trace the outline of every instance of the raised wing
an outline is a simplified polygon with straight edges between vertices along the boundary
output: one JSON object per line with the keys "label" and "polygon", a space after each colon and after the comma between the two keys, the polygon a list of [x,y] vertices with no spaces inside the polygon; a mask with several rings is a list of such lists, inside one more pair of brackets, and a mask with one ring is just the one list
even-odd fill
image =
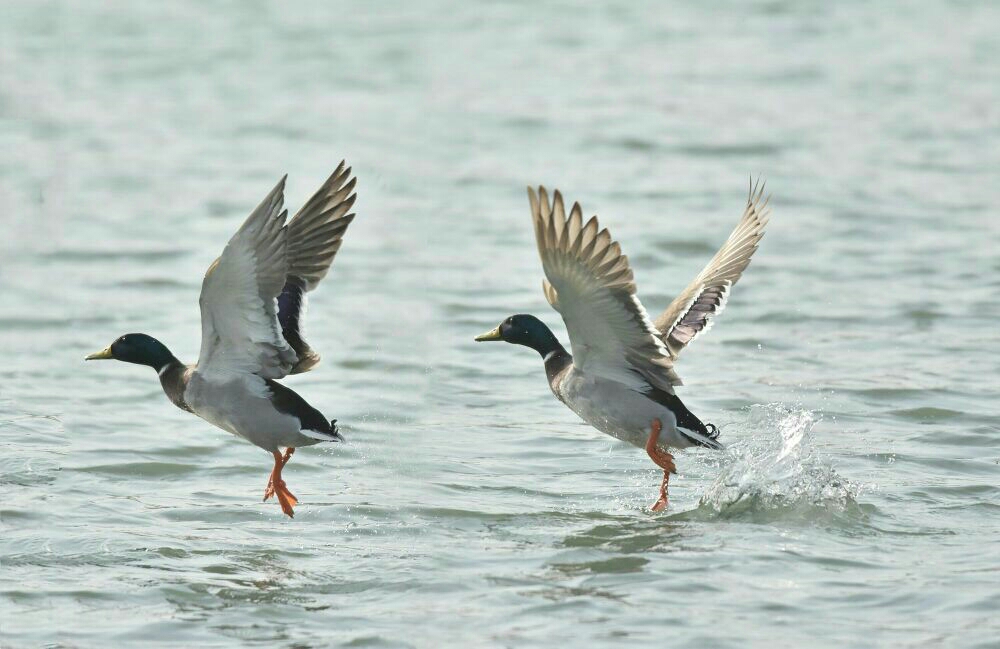
{"label": "raised wing", "polygon": [[200,300],[202,323],[202,341],[198,364],[199,372],[252,373],[267,378],[281,378],[288,374],[298,360],[295,352],[282,336],[277,316],[277,297],[285,284],[288,268],[287,239],[285,225],[287,212],[282,209],[285,177],[251,214],[227,244],[222,254],[209,268],[204,278]]}
{"label": "raised wing", "polygon": [[674,360],[690,342],[710,328],[714,319],[725,307],[731,288],[739,279],[757,249],[770,215],[767,198],[763,196],[764,184],[760,182],[752,184],[742,218],[727,240],[708,264],[690,284],[666,309],[656,320],[654,324],[669,352]]}
{"label": "raised wing", "polygon": [[288,224],[288,265],[287,276],[278,301],[279,308],[278,315],[283,337],[299,357],[291,372],[295,374],[307,371],[319,362],[320,357],[303,338],[302,318],[305,310],[306,292],[313,290],[327,273],[342,243],[342,238],[356,215],[348,213],[357,198],[353,192],[357,179],[351,177],[351,170],[343,160],[333,173]]}
{"label": "raised wing", "polygon": [[551,207],[545,189],[540,186],[537,197],[533,189],[528,189],[539,252],[547,279],[543,286],[550,302],[562,316],[567,328],[573,353],[573,364],[582,371],[648,390],[650,385],[672,393],[672,386],[681,382],[672,369],[672,361],[643,307],[636,296],[633,275],[626,257],[605,228],[600,231],[596,215],[584,224],[579,204],[575,204],[567,218],[561,194],[556,190]]}

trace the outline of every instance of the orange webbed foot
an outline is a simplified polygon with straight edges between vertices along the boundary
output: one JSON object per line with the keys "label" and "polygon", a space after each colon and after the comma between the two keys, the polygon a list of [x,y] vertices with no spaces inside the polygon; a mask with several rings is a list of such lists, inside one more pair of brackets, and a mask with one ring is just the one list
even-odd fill
{"label": "orange webbed foot", "polygon": [[294,495],[288,490],[283,481],[277,485],[275,492],[283,513],[292,518],[294,518],[294,513],[293,506],[297,504],[298,502]]}
{"label": "orange webbed foot", "polygon": [[[271,474],[267,485],[265,489],[263,500],[265,502],[270,498],[275,495],[274,480],[274,469]],[[285,452],[281,460],[281,467],[283,468],[295,451],[295,447],[288,447]]]}
{"label": "orange webbed foot", "polygon": [[672,454],[658,449],[658,439],[662,429],[662,424],[659,419],[653,419],[651,429],[646,445],[646,452],[656,465],[665,470],[660,488],[659,498],[651,507],[651,511],[661,511],[667,508],[668,502],[667,488],[670,474],[676,472],[676,467]]}
{"label": "orange webbed foot", "polygon": [[283,456],[277,451],[273,452],[275,463],[267,486],[265,490],[264,499],[266,502],[272,495],[276,495],[283,512],[292,519],[294,516],[293,506],[298,503],[297,499],[287,487],[284,481],[281,477],[281,470],[294,452],[295,448],[289,447]]}

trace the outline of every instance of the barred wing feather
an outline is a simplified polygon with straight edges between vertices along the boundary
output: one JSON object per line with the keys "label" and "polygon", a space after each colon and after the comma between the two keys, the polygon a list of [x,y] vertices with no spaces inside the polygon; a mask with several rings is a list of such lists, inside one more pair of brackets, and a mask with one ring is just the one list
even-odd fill
{"label": "barred wing feather", "polygon": [[584,224],[580,205],[575,203],[567,217],[561,194],[556,190],[551,206],[546,190],[541,186],[537,193],[528,189],[539,252],[546,277],[543,288],[550,303],[561,315],[566,325],[572,349],[574,365],[582,371],[615,380],[645,391],[651,386],[671,392],[679,380],[672,368],[672,360],[637,296],[632,270],[625,255],[606,229],[599,229],[596,215]]}
{"label": "barred wing feather", "polygon": [[770,215],[767,198],[763,196],[764,188],[763,183],[752,184],[743,216],[724,244],[708,264],[656,320],[654,324],[671,357],[675,359],[688,344],[711,327],[714,319],[725,307],[731,288],[740,278],[758,247]]}

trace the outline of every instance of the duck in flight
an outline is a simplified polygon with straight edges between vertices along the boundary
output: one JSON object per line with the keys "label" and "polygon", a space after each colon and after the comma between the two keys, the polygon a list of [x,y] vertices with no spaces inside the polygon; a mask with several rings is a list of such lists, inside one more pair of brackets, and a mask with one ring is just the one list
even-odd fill
{"label": "duck in flight", "polygon": [[541,355],[550,387],[555,396],[590,425],[607,434],[646,450],[652,461],[664,470],[659,495],[652,508],[655,512],[666,508],[669,476],[677,471],[670,450],[697,446],[721,450],[716,427],[702,423],[677,397],[674,388],[682,383],[674,369],[675,360],[691,341],[707,330],[725,306],[732,286],[737,282],[759,244],[770,213],[761,185],[753,184],[741,219],[717,254],[673,302],[653,321],[639,300],[628,259],[606,229],[601,229],[595,216],[584,222],[579,204],[575,203],[567,216],[560,191],[555,191],[552,204],[544,187],[528,190],[536,238],[544,272],[543,291],[549,303],[563,317],[573,354],[568,353],[549,328],[535,316],[523,314],[510,316],[494,329],[475,338],[479,341],[501,341],[530,347]]}
{"label": "duck in flight", "polygon": [[105,349],[87,356],[86,360],[111,359],[153,367],[158,375],[162,388],[172,403],[220,428],[241,437],[272,454],[275,461],[264,494],[264,501],[276,495],[283,512],[292,518],[297,500],[282,480],[282,470],[297,447],[343,440],[335,423],[278,380],[313,368],[321,358],[303,339],[301,323],[307,292],[315,289],[329,269],[354,214],[349,212],[355,201],[355,179],[343,162],[289,222],[283,208],[285,177],[252,212],[205,274],[200,297],[202,340],[197,364],[183,365],[161,341],[142,333],[124,334]]}

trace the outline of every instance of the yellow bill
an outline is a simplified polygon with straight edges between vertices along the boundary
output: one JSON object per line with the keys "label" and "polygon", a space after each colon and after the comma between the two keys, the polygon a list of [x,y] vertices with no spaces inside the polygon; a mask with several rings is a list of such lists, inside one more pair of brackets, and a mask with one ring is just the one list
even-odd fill
{"label": "yellow bill", "polygon": [[476,336],[475,341],[481,342],[486,341],[491,341],[502,340],[502,336],[500,330],[500,326],[498,326],[490,331],[482,334],[478,336]]}
{"label": "yellow bill", "polygon": [[112,359],[113,355],[110,345],[104,349],[98,352],[93,353],[85,357],[85,360]]}

